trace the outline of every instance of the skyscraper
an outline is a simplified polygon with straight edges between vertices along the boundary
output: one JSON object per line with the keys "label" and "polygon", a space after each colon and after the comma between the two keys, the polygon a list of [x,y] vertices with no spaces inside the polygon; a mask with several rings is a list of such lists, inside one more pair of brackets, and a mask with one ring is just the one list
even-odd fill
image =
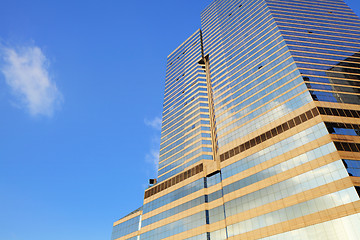
{"label": "skyscraper", "polygon": [[152,239],[182,239],[195,240],[216,239],[360,239],[360,20],[342,0],[216,0],[201,13],[201,30],[197,31],[168,56],[164,101],[159,166],[157,183],[145,190],[143,207],[114,223],[112,239]]}

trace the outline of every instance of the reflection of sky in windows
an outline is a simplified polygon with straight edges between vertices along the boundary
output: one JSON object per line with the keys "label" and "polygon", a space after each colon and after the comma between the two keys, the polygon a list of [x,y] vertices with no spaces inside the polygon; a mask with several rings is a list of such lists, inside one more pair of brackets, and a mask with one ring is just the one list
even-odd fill
{"label": "reflection of sky in windows", "polygon": [[344,159],[343,161],[346,168],[350,176],[360,177],[360,161],[352,160],[348,160]]}
{"label": "reflection of sky in windows", "polygon": [[261,228],[300,217],[314,213],[346,204],[360,200],[354,188],[352,187],[347,189],[346,189],[333,193],[300,203],[256,217],[247,220],[228,226],[228,233],[230,237]]}

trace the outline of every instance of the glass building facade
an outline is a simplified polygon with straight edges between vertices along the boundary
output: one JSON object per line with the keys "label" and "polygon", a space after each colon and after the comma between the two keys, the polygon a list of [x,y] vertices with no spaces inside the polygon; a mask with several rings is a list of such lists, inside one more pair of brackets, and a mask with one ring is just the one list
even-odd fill
{"label": "glass building facade", "polygon": [[112,240],[136,240],[180,239],[195,240],[250,239],[319,239],[360,240],[360,24],[360,20],[342,0],[215,0],[201,14],[201,29],[197,31],[168,56],[164,98],[159,166],[157,183],[145,191],[143,206],[113,224]]}

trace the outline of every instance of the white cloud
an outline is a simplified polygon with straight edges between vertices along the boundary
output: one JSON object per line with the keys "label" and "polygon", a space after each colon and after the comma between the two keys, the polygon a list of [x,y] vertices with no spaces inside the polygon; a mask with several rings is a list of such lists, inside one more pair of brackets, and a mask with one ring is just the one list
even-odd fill
{"label": "white cloud", "polygon": [[25,47],[17,49],[5,47],[1,49],[1,54],[3,59],[3,63],[0,70],[5,77],[6,82],[11,89],[17,101],[22,108],[26,108],[32,116],[44,115],[45,116],[52,116],[55,109],[59,106],[62,101],[62,95],[57,88],[55,83],[51,78],[48,71],[49,63],[46,57],[39,47],[34,46],[32,47]]}
{"label": "white cloud", "polygon": [[146,154],[145,158],[146,162],[152,165],[152,169],[156,174],[158,170],[159,158],[159,149],[155,148],[152,148],[149,153]]}
{"label": "white cloud", "polygon": [[151,175],[154,176],[153,174],[157,174],[159,162],[160,134],[161,126],[161,122],[162,122],[160,117],[155,117],[154,119],[150,120],[146,119],[145,117],[144,122],[144,123],[155,130],[154,133],[153,137],[151,139],[150,148],[149,152],[145,155],[145,160],[148,164],[152,165],[152,171]]}
{"label": "white cloud", "polygon": [[144,120],[144,123],[148,126],[149,126],[157,130],[161,130],[162,120],[160,117],[155,117],[154,119],[150,120],[149,121],[146,117]]}

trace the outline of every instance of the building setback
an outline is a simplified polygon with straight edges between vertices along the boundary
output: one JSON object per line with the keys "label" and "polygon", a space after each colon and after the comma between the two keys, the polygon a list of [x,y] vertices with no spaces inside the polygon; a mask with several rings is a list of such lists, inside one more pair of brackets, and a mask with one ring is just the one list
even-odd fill
{"label": "building setback", "polygon": [[360,20],[342,0],[216,0],[201,13],[201,30],[197,31],[173,52],[168,57],[163,110],[159,167],[157,183],[146,189],[142,207],[114,223],[112,240],[140,240],[177,239],[197,240],[250,239],[282,240],[287,239],[336,239],[343,240],[360,238]]}

